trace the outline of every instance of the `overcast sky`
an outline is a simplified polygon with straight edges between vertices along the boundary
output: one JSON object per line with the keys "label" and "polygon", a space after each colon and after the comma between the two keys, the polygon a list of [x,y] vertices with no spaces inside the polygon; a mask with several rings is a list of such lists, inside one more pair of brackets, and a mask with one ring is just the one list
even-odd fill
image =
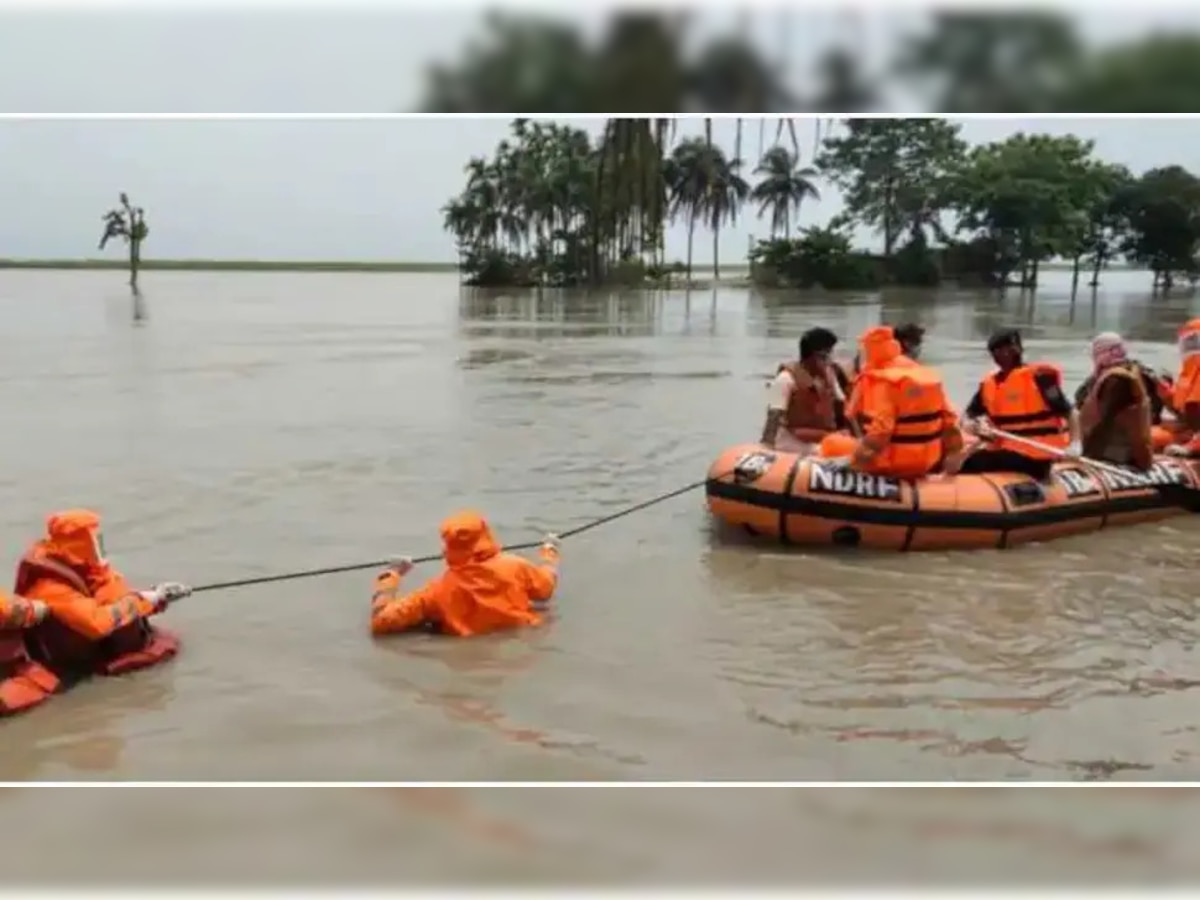
{"label": "overcast sky", "polygon": [[[440,206],[462,186],[462,167],[472,155],[488,155],[509,126],[500,120],[407,120],[373,122],[30,121],[0,120],[0,257],[69,257],[94,254],[101,214],[123,189],[147,209],[152,231],[146,254],[159,257],[452,260],[453,240],[441,230]],[[479,25],[476,11],[271,12],[30,12],[0,10],[0,112],[208,111],[385,112],[410,108],[420,95],[421,74],[428,63],[453,57]],[[1175,162],[1200,172],[1200,121],[1021,120],[965,122],[964,137],[973,142],[992,140],[1023,128],[1096,138],[1100,155],[1139,170]],[[776,14],[758,14],[753,24],[764,46],[776,45],[785,33],[799,58],[810,56],[811,47],[844,36],[847,25],[825,12],[784,30]],[[1102,41],[1169,23],[1200,25],[1200,13],[1182,9],[1123,15],[1110,11],[1082,22],[1091,38]],[[742,223],[722,234],[722,258],[743,259],[749,236],[766,230],[749,209]],[[840,208],[834,191],[804,211],[803,223],[824,222]],[[866,22],[858,39],[885,42],[896,25],[895,15]],[[685,233],[677,226],[668,237],[668,254],[682,257]],[[733,144],[733,122],[718,122],[715,136],[729,150]],[[728,16],[699,23],[700,33],[729,28]],[[701,133],[700,118],[680,123],[680,134]],[[699,236],[696,258],[710,257],[710,238]],[[757,153],[758,124],[747,125],[749,150]],[[813,124],[807,120],[798,127],[807,152]]]}

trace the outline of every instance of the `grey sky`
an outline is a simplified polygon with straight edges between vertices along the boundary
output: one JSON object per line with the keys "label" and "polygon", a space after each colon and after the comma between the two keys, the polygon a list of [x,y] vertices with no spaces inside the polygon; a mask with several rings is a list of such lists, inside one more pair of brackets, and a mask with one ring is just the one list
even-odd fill
{"label": "grey sky", "polygon": [[[451,259],[453,242],[441,229],[440,206],[461,187],[463,166],[471,155],[488,155],[508,127],[504,120],[347,122],[13,121],[0,121],[0,256],[79,256],[94,253],[101,214],[124,189],[148,209],[152,232],[147,254],[168,257]],[[0,112],[302,112],[381,112],[409,108],[419,96],[421,73],[429,62],[453,57],[478,26],[478,11],[381,10],[353,12],[333,11],[257,12],[0,12]],[[963,133],[971,141],[987,141],[1023,128],[1096,137],[1100,155],[1138,170],[1176,162],[1200,172],[1200,121],[1023,120],[967,122]],[[795,59],[811,59],[813,47],[852,35],[869,58],[918,12],[871,16],[858,31],[830,12],[796,11],[786,21],[777,13],[756,13],[751,25],[767,49],[786,41]],[[1092,16],[1080,23],[1094,40],[1105,41],[1170,24],[1200,26],[1200,8]],[[749,235],[766,233],[749,209],[741,224],[722,233],[722,259],[742,259]],[[840,206],[830,188],[824,200],[804,210],[803,225],[826,221]],[[735,13],[700,21],[700,34],[730,29]],[[677,226],[669,236],[668,254],[682,257],[685,233]],[[732,150],[733,122],[717,122],[716,138]],[[747,123],[749,154],[758,151],[758,124]],[[696,258],[710,258],[711,238],[700,233]],[[682,121],[680,134],[701,133],[701,119]],[[603,14],[574,17],[595,31]],[[812,120],[799,124],[806,151]]]}
{"label": "grey sky", "polygon": [[[3,120],[0,130],[0,257],[74,257],[94,254],[102,212],[114,204],[118,190],[126,190],[147,209],[152,231],[146,254],[160,257],[453,260],[453,242],[441,227],[440,206],[462,187],[462,168],[472,154],[489,154],[509,126],[506,120],[393,119],[380,121]],[[1052,120],[965,120],[963,134],[974,143],[997,139],[1021,129],[1095,137],[1100,155],[1139,170],[1176,162],[1200,172],[1200,121]],[[742,221],[722,233],[722,260],[744,259],[749,234],[765,235],[765,226],[748,210]],[[827,188],[825,198],[802,211],[802,224],[822,223],[841,208],[835,192]],[[668,234],[668,255],[681,258],[687,243],[682,225]],[[732,150],[734,121],[715,121],[713,138]],[[697,235],[696,259],[711,259],[711,237],[704,231]],[[703,133],[702,118],[681,120],[679,135]],[[758,124],[748,122],[745,139],[751,154],[757,154]],[[601,121],[566,120],[597,132]],[[800,137],[810,139],[811,121],[800,122]],[[775,132],[768,123],[768,143]]]}

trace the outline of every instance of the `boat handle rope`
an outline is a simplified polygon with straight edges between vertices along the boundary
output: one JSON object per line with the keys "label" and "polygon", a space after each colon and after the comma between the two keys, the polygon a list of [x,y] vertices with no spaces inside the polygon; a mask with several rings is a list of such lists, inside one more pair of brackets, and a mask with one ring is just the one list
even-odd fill
{"label": "boat handle rope", "polygon": [[[328,575],[385,567],[392,563],[390,559],[330,567],[205,584],[192,588],[192,594],[197,593]],[[710,479],[705,478],[623,509],[615,513],[598,518],[583,525],[558,533],[558,537],[564,540],[666,501],[704,486]],[[543,540],[503,547],[505,551],[525,550],[541,547]],[[442,559],[442,553],[412,559],[414,564],[426,563]],[[740,463],[725,475],[736,475],[740,468]]]}

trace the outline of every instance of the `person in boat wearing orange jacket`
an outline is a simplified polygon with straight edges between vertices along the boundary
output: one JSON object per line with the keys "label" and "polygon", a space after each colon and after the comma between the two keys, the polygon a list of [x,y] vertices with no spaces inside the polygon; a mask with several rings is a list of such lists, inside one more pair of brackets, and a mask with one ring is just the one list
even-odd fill
{"label": "person in boat wearing orange jacket", "polygon": [[544,608],[551,600],[558,584],[559,540],[549,534],[538,552],[543,562],[539,565],[514,554],[504,553],[483,516],[467,511],[448,517],[440,527],[446,570],[412,593],[400,594],[401,579],[414,567],[410,558],[399,558],[375,579],[370,624],[372,634],[377,636],[427,628],[456,637],[470,637],[506,629],[541,625]]}
{"label": "person in boat wearing orange jacket", "polygon": [[176,655],[179,641],[167,631],[149,625],[148,618],[164,611],[169,604],[191,593],[188,587],[171,581],[143,591],[135,590],[104,556],[100,516],[91,510],[79,509],[55,513],[48,518],[46,536],[31,547],[17,565],[15,593],[45,603],[50,614],[30,631],[31,654],[59,677],[72,681],[94,674],[115,675],[154,664]]}
{"label": "person in boat wearing orange jacket", "polygon": [[838,342],[836,335],[827,329],[818,327],[805,332],[799,340],[799,361],[779,364],[776,376],[769,385],[768,410],[760,442],[766,447],[806,455],[812,452],[823,437],[842,426],[845,393],[850,386],[844,375],[831,361],[831,355]]}
{"label": "person in boat wearing orange jacket", "polygon": [[943,470],[950,473],[1016,472],[1041,481],[1049,478],[1055,456],[1022,443],[995,437],[992,432],[997,429],[1077,455],[1079,451],[1079,428],[1077,414],[1064,394],[1061,370],[1047,363],[1025,363],[1020,331],[1006,328],[992,335],[986,346],[998,368],[983,379],[965,410],[967,432],[982,436],[991,446],[980,443],[948,459]]}
{"label": "person in boat wearing orange jacket", "polygon": [[[899,342],[902,354],[909,359],[915,361],[919,359],[922,351],[925,328],[915,323],[906,323],[892,328],[893,337]],[[861,352],[856,354],[852,361],[846,365],[838,365],[838,371],[842,373],[843,383],[843,388],[848,396],[854,380],[862,368],[862,358]]]}
{"label": "person in boat wearing orange jacket", "polygon": [[43,702],[59,689],[60,681],[54,674],[33,660],[30,655],[27,643],[28,632],[45,618],[48,608],[43,602],[0,592],[0,716],[11,715],[31,708]]}
{"label": "person in boat wearing orange jacket", "polygon": [[1175,417],[1171,430],[1175,442],[1166,447],[1166,452],[1175,456],[1200,458],[1200,318],[1195,318],[1186,323],[1178,332],[1178,345],[1181,358],[1181,371],[1175,382],[1169,405]]}
{"label": "person in boat wearing orange jacket", "polygon": [[863,438],[847,442],[845,435],[833,435],[834,441],[822,442],[822,455],[849,450],[849,457],[831,458],[831,464],[878,475],[899,478],[919,478],[936,470],[944,457],[959,452],[963,442],[955,411],[949,403],[939,374],[904,355],[891,327],[883,326],[868,330],[859,341],[863,365],[847,407],[847,416],[859,425]]}

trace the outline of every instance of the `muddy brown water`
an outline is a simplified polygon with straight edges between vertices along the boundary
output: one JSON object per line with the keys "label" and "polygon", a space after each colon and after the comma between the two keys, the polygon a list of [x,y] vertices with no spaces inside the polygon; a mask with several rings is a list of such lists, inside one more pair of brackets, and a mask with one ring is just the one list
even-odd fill
{"label": "muddy brown water", "polygon": [[[712,532],[699,491],[586,533],[566,543],[559,618],[545,630],[459,642],[421,637],[372,642],[366,633],[370,571],[196,595],[164,616],[186,641],[178,661],[159,670],[84,685],[27,716],[3,723],[0,779],[593,780],[688,779],[1186,779],[1200,777],[1195,553],[1200,523],[1188,518],[1006,552],[893,555],[800,552],[728,540]],[[981,343],[1001,323],[1025,326],[1029,354],[1062,363],[1073,387],[1087,370],[1086,337],[1117,328],[1149,363],[1173,363],[1172,332],[1188,315],[1188,299],[1150,300],[1144,273],[1110,273],[1100,293],[1070,303],[1059,275],[1031,299],[950,292],[801,298],[747,292],[500,296],[461,291],[453,275],[145,274],[145,321],[135,324],[119,273],[0,272],[0,400],[9,427],[0,485],[0,565],[10,568],[52,509],[86,504],[105,514],[107,551],[133,579],[208,582],[434,551],[439,518],[463,505],[485,510],[504,540],[516,543],[577,525],[701,477],[719,449],[758,434],[766,377],[813,323],[849,336],[878,321],[920,320],[929,330],[925,359],[941,368],[960,404],[988,365]]]}

